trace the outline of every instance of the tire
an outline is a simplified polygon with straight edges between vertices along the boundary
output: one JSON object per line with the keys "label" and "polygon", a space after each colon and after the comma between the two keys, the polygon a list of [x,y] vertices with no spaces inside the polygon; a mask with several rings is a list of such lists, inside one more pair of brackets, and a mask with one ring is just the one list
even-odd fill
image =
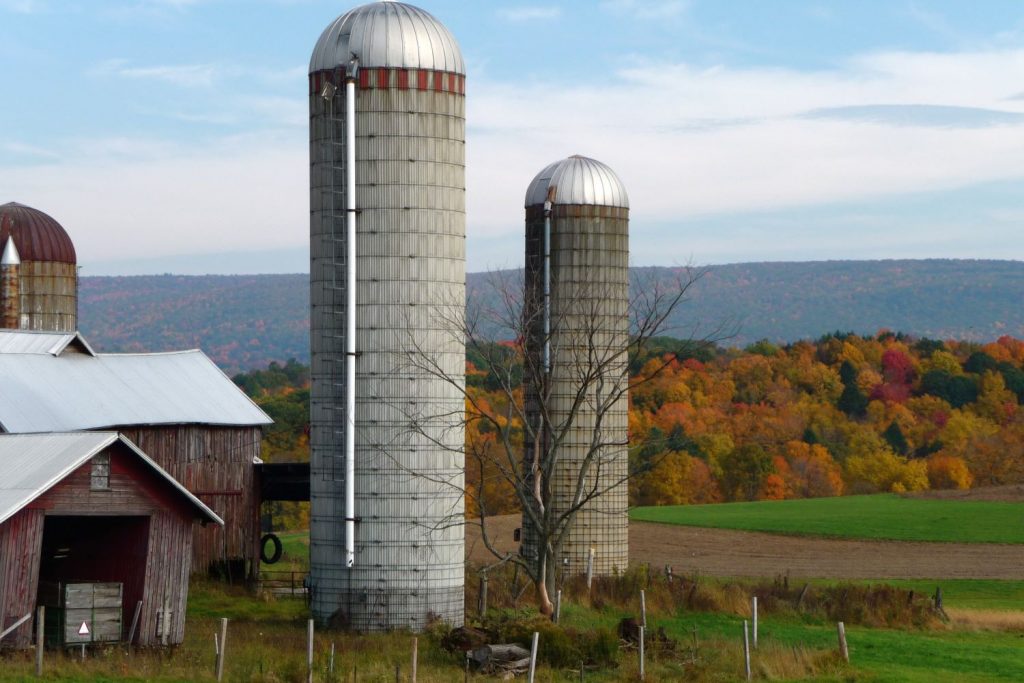
{"label": "tire", "polygon": [[[283,546],[279,537],[272,533],[268,533],[261,538],[260,553],[261,561],[266,564],[272,565],[278,562],[281,558],[283,554]],[[273,552],[269,557],[266,553],[266,547],[268,540],[273,546]]]}

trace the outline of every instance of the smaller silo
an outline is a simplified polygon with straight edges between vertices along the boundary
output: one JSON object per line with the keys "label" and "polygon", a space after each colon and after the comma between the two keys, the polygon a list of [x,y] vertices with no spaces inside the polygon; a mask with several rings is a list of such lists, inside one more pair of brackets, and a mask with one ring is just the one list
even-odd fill
{"label": "smaller silo", "polygon": [[56,220],[41,211],[14,202],[0,205],[0,244],[9,244],[12,239],[20,256],[18,280],[20,319],[17,329],[39,331],[73,332],[77,330],[77,269],[75,248],[66,231]]}
{"label": "smaller silo", "polygon": [[[527,420],[541,431],[541,458],[550,462],[548,513],[558,516],[578,505],[575,500],[587,501],[575,516],[553,561],[570,573],[583,573],[593,548],[595,575],[624,570],[628,562],[628,433],[628,239],[629,205],[626,190],[615,173],[603,163],[575,155],[547,166],[530,184],[526,198],[526,277],[525,316],[527,349],[525,395]],[[538,558],[539,533],[528,514],[523,517],[523,553],[528,558]],[[535,445],[527,439],[524,456],[527,468],[534,461]]]}

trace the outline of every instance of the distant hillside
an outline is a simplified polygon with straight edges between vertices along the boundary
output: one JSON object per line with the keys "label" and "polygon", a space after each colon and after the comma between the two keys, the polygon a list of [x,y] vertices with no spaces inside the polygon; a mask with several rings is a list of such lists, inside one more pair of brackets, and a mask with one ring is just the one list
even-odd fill
{"label": "distant hillside", "polygon": [[[739,333],[725,343],[741,346],[762,338],[783,342],[815,337],[837,330],[872,334],[883,328],[934,338],[988,341],[1005,334],[1024,338],[1024,261],[917,260],[913,261],[854,261],[738,264],[713,267],[694,289],[692,299],[679,310],[673,322],[676,336],[687,336],[696,324],[698,337],[719,324],[734,324]],[[81,328],[91,342],[102,351],[153,351],[200,347],[229,372],[264,367],[271,361],[293,358],[308,364],[308,274],[289,275],[85,277],[81,284]],[[469,295],[484,303],[495,295],[488,273],[469,275]],[[670,268],[639,268],[633,274],[646,283],[675,279],[677,271]]]}

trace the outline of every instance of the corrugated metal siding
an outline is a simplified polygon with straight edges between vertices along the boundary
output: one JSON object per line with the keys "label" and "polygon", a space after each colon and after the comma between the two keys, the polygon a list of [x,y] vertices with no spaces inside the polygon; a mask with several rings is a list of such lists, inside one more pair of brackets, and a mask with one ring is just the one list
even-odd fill
{"label": "corrugated metal siding", "polygon": [[43,332],[16,331],[0,330],[0,354],[25,354],[54,355],[76,339],[77,335],[73,333]]}
{"label": "corrugated metal siding", "polygon": [[[356,567],[344,567],[344,426],[345,220],[344,123],[317,94],[311,97],[311,199],[312,491],[311,568],[314,584],[313,614],[320,620],[361,630],[422,629],[433,615],[456,625],[463,622],[464,554],[463,501],[458,492],[464,477],[463,398],[449,383],[410,367],[405,357],[415,343],[453,379],[464,375],[465,349],[456,331],[439,318],[443,313],[458,315],[465,303],[465,98],[458,93],[421,90],[380,90],[360,89],[357,96],[357,204],[359,208],[356,411]],[[332,103],[334,112],[345,111],[343,89]],[[412,434],[410,420],[424,421],[423,434]]]}
{"label": "corrugated metal siding", "polygon": [[[44,520],[43,510],[25,509],[0,524],[0,631],[34,610],[38,585],[38,579]],[[33,622],[30,620],[1,642],[0,647],[25,648],[32,642]]]}
{"label": "corrugated metal siding", "polygon": [[[578,476],[597,433],[602,446],[585,485],[587,491],[612,488],[582,508],[567,534],[558,560],[569,558],[569,572],[584,572],[590,547],[595,549],[595,573],[608,574],[624,570],[628,563],[628,488],[625,480],[628,472],[627,354],[604,368],[603,394],[591,389],[572,426],[566,432],[567,420],[580,387],[579,375],[591,372],[628,346],[628,209],[603,207],[593,212],[577,206],[556,205],[551,230],[552,394],[549,405],[554,434],[566,431],[560,455],[560,464],[549,481],[552,493],[550,507],[557,516],[571,507]],[[544,213],[531,208],[526,215],[526,273],[527,301],[533,303],[527,318],[538,321],[529,341],[528,353],[542,354],[542,298]],[[529,516],[523,515],[523,546],[527,557],[536,557],[538,536]],[[527,385],[526,403],[527,419],[536,424],[540,414],[535,390]],[[623,393],[607,410],[596,409],[612,388]],[[533,443],[525,447],[525,462],[533,462]],[[598,433],[597,418],[603,412],[603,420]]]}
{"label": "corrugated metal siding", "polygon": [[178,353],[101,355],[65,354],[58,357],[43,355],[0,354],[0,380],[4,384],[0,396],[0,424],[8,433],[40,433],[109,428],[120,425],[178,424],[202,424],[247,426],[269,424],[271,420],[199,350]]}

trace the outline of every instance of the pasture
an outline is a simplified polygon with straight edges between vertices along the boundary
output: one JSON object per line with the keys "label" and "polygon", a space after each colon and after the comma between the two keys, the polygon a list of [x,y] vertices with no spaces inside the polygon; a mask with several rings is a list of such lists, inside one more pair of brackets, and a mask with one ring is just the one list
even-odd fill
{"label": "pasture", "polygon": [[741,502],[709,505],[642,507],[631,511],[631,520],[696,527],[725,529],[828,538],[960,543],[1024,544],[1024,502],[973,501],[880,494],[879,495],[773,501]]}

